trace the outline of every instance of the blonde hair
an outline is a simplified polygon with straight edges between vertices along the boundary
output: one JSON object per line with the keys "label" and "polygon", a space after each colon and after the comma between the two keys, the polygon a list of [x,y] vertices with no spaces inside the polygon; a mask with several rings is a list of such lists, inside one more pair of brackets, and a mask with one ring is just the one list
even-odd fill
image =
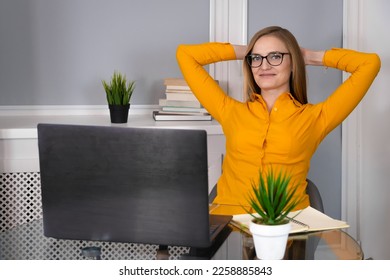
{"label": "blonde hair", "polygon": [[[251,53],[255,44],[260,37],[267,35],[273,36],[281,40],[285,44],[287,49],[290,54],[292,65],[292,73],[290,77],[290,92],[294,98],[302,104],[306,104],[308,102],[307,97],[306,72],[305,63],[298,42],[292,33],[286,29],[276,26],[270,26],[259,31],[253,36],[247,48],[246,56]],[[253,76],[251,68],[245,60],[243,64],[244,82],[244,92],[246,95],[248,100],[253,101],[254,99],[254,93],[261,94],[261,88],[256,83]]]}

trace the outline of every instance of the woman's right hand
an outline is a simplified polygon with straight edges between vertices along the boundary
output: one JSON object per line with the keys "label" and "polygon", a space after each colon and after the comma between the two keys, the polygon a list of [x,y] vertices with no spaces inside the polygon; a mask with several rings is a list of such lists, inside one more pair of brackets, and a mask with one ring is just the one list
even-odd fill
{"label": "woman's right hand", "polygon": [[323,57],[325,53],[325,51],[316,51],[308,49],[301,47],[301,51],[306,65],[310,65],[319,66],[323,65]]}

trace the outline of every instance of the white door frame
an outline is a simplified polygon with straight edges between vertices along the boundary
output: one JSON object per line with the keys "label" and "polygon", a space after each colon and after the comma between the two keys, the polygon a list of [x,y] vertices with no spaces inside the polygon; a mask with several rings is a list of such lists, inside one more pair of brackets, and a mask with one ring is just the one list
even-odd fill
{"label": "white door frame", "polygon": [[[247,0],[210,0],[210,42],[229,42],[233,44],[243,45],[247,45]],[[243,92],[242,61],[231,61],[209,65],[209,73],[219,82],[222,87],[229,95],[238,100],[243,100]]]}
{"label": "white door frame", "polygon": [[[341,211],[342,219],[348,221],[350,227],[347,231],[360,242],[360,220],[361,198],[361,178],[360,174],[361,166],[361,117],[362,119],[361,105],[358,105],[357,107],[342,124],[342,200]],[[346,48],[359,50],[362,46],[361,37],[362,39],[361,16],[362,11],[360,4],[361,0],[343,0],[343,47]],[[343,79],[348,78],[348,74],[344,73]]]}
{"label": "white door frame", "polygon": [[[360,194],[361,192],[361,179],[359,176],[360,160],[361,109],[359,105],[342,124],[342,187],[341,191],[342,197],[341,215],[343,220],[346,220],[350,224],[349,233],[357,239],[360,239],[359,227],[360,215],[359,211],[361,202]],[[210,41],[228,42],[245,45],[247,44],[247,34],[248,0],[210,0]],[[243,100],[242,62],[238,61],[227,62],[210,65],[209,71],[212,76],[219,81],[224,90],[231,96],[239,100]],[[362,0],[343,0],[343,47],[358,50],[361,46],[361,21],[359,20],[362,12],[360,8]],[[349,74],[344,74],[345,80]]]}

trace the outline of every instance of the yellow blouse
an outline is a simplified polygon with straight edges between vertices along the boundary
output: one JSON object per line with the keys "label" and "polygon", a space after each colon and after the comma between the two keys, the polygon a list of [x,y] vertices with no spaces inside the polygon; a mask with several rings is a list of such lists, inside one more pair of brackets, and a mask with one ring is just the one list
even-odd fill
{"label": "yellow blouse", "polygon": [[284,169],[292,175],[292,182],[300,185],[296,195],[304,195],[305,199],[296,209],[301,209],[309,205],[309,200],[306,194],[306,178],[309,170],[311,157],[325,136],[341,123],[359,103],[367,91],[380,69],[380,58],[375,54],[369,54],[343,49],[333,49],[325,52],[323,63],[326,67],[330,66],[353,74],[343,83],[323,102],[316,104],[301,104],[288,93],[282,94],[275,103],[270,114],[261,95],[255,93],[255,101],[240,102],[228,96],[202,66],[216,62],[237,59],[233,47],[228,43],[206,43],[198,45],[180,45],[177,50],[177,59],[183,75],[192,90],[201,103],[208,111],[222,126],[226,139],[226,154],[223,164],[223,172],[218,182],[217,196],[214,203],[236,205],[248,205],[247,198],[251,188],[251,181],[258,181],[259,171],[264,172],[270,165],[274,169]]}

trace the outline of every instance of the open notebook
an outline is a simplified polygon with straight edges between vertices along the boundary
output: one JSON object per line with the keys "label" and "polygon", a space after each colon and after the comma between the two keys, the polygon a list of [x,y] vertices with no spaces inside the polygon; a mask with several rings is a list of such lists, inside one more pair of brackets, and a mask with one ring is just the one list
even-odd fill
{"label": "open notebook", "polygon": [[[335,229],[346,228],[350,226],[345,222],[340,220],[334,219],[319,211],[309,206],[302,210],[292,212],[288,215],[291,219],[292,223],[290,234],[298,233],[303,232],[309,232],[326,230]],[[236,215],[233,215],[232,224],[249,233],[249,222],[253,219],[251,215],[247,214],[240,214]]]}

